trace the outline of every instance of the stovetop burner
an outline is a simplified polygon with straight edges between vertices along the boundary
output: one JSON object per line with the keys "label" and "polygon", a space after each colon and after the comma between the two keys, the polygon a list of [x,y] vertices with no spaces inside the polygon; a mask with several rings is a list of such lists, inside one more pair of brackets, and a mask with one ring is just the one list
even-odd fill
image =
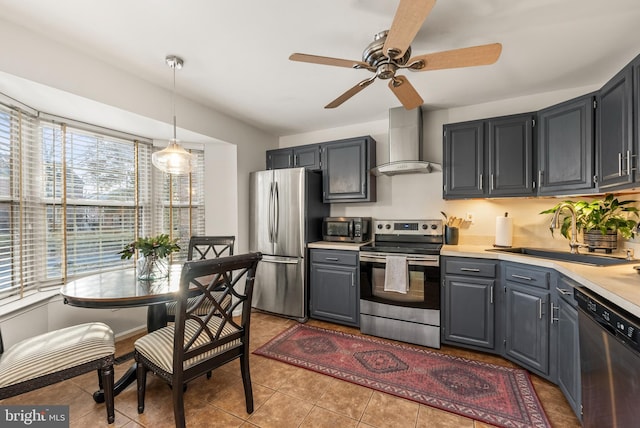
{"label": "stovetop burner", "polygon": [[441,220],[375,220],[373,224],[373,229],[375,233],[375,240],[369,245],[365,245],[359,249],[364,252],[395,253],[438,255],[443,243],[443,225]]}

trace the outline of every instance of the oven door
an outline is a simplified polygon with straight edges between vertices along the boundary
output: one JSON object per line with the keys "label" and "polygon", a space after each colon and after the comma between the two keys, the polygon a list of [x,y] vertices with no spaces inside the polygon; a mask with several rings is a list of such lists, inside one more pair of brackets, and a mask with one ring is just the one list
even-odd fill
{"label": "oven door", "polygon": [[360,252],[360,298],[364,300],[398,306],[413,307],[440,310],[440,277],[439,256],[433,255],[406,255],[409,273],[409,288],[406,294],[390,291],[384,291],[386,259],[386,254],[378,253]]}

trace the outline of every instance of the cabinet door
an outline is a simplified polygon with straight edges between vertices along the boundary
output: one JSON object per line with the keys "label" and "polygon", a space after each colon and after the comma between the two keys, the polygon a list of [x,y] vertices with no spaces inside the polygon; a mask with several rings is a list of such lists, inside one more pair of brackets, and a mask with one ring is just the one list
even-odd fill
{"label": "cabinet door", "polygon": [[523,196],[533,194],[535,189],[533,175],[533,127],[534,119],[533,114],[524,114],[492,119],[487,122],[489,157],[488,194],[495,196]]}
{"label": "cabinet door", "polygon": [[444,280],[443,307],[443,315],[444,341],[472,345],[493,350],[495,346],[495,317],[494,294],[495,281],[488,279],[480,279],[469,277],[446,276]]}
{"label": "cabinet door", "polygon": [[629,183],[632,179],[631,167],[632,161],[631,155],[632,119],[632,66],[627,66],[602,87],[597,96],[596,119],[596,137],[598,176],[598,183],[600,188]]}
{"label": "cabinet door", "polygon": [[538,372],[544,375],[548,375],[549,365],[549,292],[518,284],[507,281],[506,286],[505,315],[505,354],[527,368]]}
{"label": "cabinet door", "polygon": [[375,202],[375,177],[369,172],[375,162],[375,142],[370,136],[351,139],[322,144],[323,198],[324,203],[347,202]]}
{"label": "cabinet door", "polygon": [[579,334],[578,327],[578,312],[570,303],[559,297],[557,309],[558,313],[557,321],[557,382],[574,412],[580,419],[581,409],[581,389],[580,366]]}
{"label": "cabinet door", "polygon": [[306,146],[295,147],[293,150],[293,167],[304,167],[310,170],[320,170],[320,149],[319,145],[310,145]]}
{"label": "cabinet door", "polygon": [[310,275],[310,313],[312,317],[355,326],[359,325],[359,315],[358,310],[359,300],[357,282],[358,267],[344,266],[328,264],[312,263]]}
{"label": "cabinet door", "polygon": [[457,124],[445,125],[444,130],[443,164],[444,178],[444,184],[443,195],[444,199],[485,196],[485,166],[484,121],[474,121]]}
{"label": "cabinet door", "polygon": [[542,195],[559,194],[580,190],[585,191],[593,190],[595,186],[593,181],[594,171],[594,96],[590,94],[538,111],[538,193]]}
{"label": "cabinet door", "polygon": [[293,149],[278,149],[276,150],[270,150],[266,152],[266,163],[267,169],[276,169],[289,168],[293,167]]}

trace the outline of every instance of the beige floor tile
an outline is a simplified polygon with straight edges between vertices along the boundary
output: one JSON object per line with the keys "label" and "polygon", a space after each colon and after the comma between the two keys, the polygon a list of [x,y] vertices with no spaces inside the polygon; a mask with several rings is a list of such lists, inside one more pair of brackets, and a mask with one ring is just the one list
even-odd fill
{"label": "beige floor tile", "polygon": [[414,427],[416,423],[418,414],[419,404],[404,399],[389,395],[377,391],[372,394],[372,396],[366,408],[361,421],[377,428],[399,428]]}
{"label": "beige floor tile", "polygon": [[332,382],[333,378],[322,374],[301,368],[297,368],[288,373],[286,379],[278,389],[278,392],[282,393],[304,400],[311,402],[315,404],[325,392]]}
{"label": "beige floor tile", "polygon": [[418,419],[416,424],[416,428],[474,428],[474,421],[471,419],[451,413],[446,412],[441,410],[422,405],[419,406]]}
{"label": "beige floor tile", "polygon": [[309,413],[313,407],[312,403],[295,398],[282,393],[276,392],[269,400],[252,414],[248,420],[251,423],[263,428],[291,428],[298,427]]}
{"label": "beige floor tile", "polygon": [[359,422],[355,419],[349,418],[316,406],[311,411],[304,420],[300,426],[300,428],[355,428]]}
{"label": "beige floor tile", "polygon": [[327,409],[339,414],[355,419],[360,420],[368,403],[373,393],[373,390],[351,383],[335,379],[320,398],[316,404],[320,407]]}

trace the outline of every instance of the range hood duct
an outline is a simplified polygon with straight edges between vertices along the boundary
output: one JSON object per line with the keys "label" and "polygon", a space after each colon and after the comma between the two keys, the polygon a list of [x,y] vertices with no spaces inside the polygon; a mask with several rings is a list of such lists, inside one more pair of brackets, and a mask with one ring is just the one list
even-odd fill
{"label": "range hood duct", "polygon": [[385,175],[389,176],[401,174],[431,173],[433,165],[439,165],[426,161],[422,160],[422,113],[420,107],[411,110],[407,110],[403,107],[389,109],[389,131],[388,135],[389,155],[389,162],[378,166],[371,170],[376,176]]}

